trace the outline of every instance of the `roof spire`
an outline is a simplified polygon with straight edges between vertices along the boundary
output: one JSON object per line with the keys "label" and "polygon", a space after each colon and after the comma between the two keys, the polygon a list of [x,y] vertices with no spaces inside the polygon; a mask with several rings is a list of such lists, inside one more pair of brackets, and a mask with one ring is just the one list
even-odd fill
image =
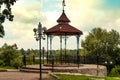
{"label": "roof spire", "polygon": [[64,11],[64,7],[67,6],[65,4],[65,0],[63,0],[62,4],[63,8],[63,11],[61,15],[58,19],[57,22],[60,23],[69,23],[70,21],[66,15]]}
{"label": "roof spire", "polygon": [[65,0],[63,0],[62,4],[63,8],[63,12],[64,10],[65,5],[66,7],[65,3]]}

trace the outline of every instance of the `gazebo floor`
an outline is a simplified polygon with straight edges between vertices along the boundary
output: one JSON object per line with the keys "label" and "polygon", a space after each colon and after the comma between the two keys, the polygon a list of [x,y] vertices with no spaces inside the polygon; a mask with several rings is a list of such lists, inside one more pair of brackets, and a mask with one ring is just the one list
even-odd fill
{"label": "gazebo floor", "polygon": [[[87,73],[87,75],[91,75],[106,76],[107,75],[107,71],[106,67],[102,65],[98,65],[98,66],[94,64],[79,64],[79,68],[77,64],[54,64],[53,68],[51,64],[45,64],[43,65],[42,66],[42,72],[44,73],[48,73],[54,71],[52,72],[63,73],[73,73],[74,75],[74,73],[86,75]],[[39,65],[27,65],[25,68],[24,66],[22,70],[21,68],[21,71],[26,72],[32,72],[39,73]]]}
{"label": "gazebo floor", "polygon": [[[65,63],[61,64],[55,64],[52,66],[57,67],[79,67],[77,66],[81,67],[84,65],[82,64],[77,65],[79,64],[77,64]],[[42,66],[50,67],[53,65],[51,64],[45,64]]]}

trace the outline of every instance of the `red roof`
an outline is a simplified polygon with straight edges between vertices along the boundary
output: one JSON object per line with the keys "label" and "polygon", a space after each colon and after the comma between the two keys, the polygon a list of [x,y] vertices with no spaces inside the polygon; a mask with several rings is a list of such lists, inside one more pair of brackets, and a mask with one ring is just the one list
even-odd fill
{"label": "red roof", "polygon": [[78,29],[68,24],[69,21],[70,23],[70,20],[69,20],[64,12],[64,9],[62,14],[57,21],[58,23],[59,24],[47,30],[46,33],[48,35],[82,35],[83,34],[82,31],[81,31]]}
{"label": "red roof", "polygon": [[57,22],[70,22],[70,21],[67,17],[64,11],[64,9],[62,15],[58,18]]}
{"label": "red roof", "polygon": [[69,35],[82,34],[82,31],[79,30],[72,26],[68,24],[59,24],[51,28],[46,31],[46,34],[59,35]]}

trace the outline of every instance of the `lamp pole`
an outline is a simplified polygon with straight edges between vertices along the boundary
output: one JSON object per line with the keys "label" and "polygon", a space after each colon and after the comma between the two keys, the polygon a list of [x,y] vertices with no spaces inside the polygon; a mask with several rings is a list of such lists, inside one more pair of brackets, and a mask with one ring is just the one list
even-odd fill
{"label": "lamp pole", "polygon": [[98,51],[98,47],[95,48],[96,55],[96,59],[97,63],[96,61],[97,67],[96,71],[97,70],[96,76],[97,75],[98,77],[99,73],[99,69],[98,71],[99,67],[99,60]]}
{"label": "lamp pole", "polygon": [[44,26],[42,29],[42,24],[39,22],[37,30],[35,27],[33,30],[35,34],[34,35],[36,39],[36,41],[39,41],[39,61],[40,75],[40,80],[42,80],[42,68],[41,55],[41,39],[45,40],[45,34],[46,28]]}

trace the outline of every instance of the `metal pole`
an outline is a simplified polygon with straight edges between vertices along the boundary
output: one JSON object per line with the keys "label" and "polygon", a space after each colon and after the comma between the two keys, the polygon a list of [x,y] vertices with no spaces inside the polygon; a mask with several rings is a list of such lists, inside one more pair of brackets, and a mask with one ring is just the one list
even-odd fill
{"label": "metal pole", "polygon": [[60,61],[62,65],[62,34],[60,37]]}
{"label": "metal pole", "polygon": [[48,63],[48,49],[49,45],[48,47],[49,43],[48,36],[47,34],[47,65]]}
{"label": "metal pole", "polygon": [[43,29],[41,23],[39,22],[37,30],[35,27],[33,30],[35,34],[34,35],[36,39],[36,41],[39,41],[39,62],[40,74],[40,80],[42,80],[42,68],[41,55],[41,39],[45,40],[43,39],[45,39],[44,36],[41,35],[44,35],[44,32],[42,32],[46,30],[45,26]]}
{"label": "metal pole", "polygon": [[39,61],[40,73],[40,80],[42,80],[42,68],[41,55],[41,42],[42,30],[42,26],[40,22],[38,26],[38,30],[39,42],[39,53],[40,53],[39,57],[40,57]]}
{"label": "metal pole", "polygon": [[65,64],[66,62],[66,56],[67,58],[66,53],[66,34],[65,36],[65,55],[64,60],[65,58]]}
{"label": "metal pole", "polygon": [[44,56],[45,50],[43,46],[43,48],[43,65],[44,63]]}
{"label": "metal pole", "polygon": [[41,68],[42,70],[41,58],[41,34],[39,34],[39,39],[40,37],[39,44],[39,53],[40,53],[39,57],[40,57],[39,61],[40,73],[40,80],[42,80],[42,72]]}
{"label": "metal pole", "polygon": [[79,63],[80,59],[79,52],[79,35],[77,35],[77,57],[78,69],[79,67]]}
{"label": "metal pole", "polygon": [[52,73],[54,70],[54,57],[52,53]]}
{"label": "metal pole", "polygon": [[52,67],[52,73],[54,69],[53,59],[52,48],[52,35],[50,35],[50,55]]}
{"label": "metal pole", "polygon": [[52,58],[52,35],[50,35],[50,58]]}
{"label": "metal pole", "polygon": [[86,62],[85,57],[86,59],[85,54],[85,48],[84,51],[84,65]]}
{"label": "metal pole", "polygon": [[24,53],[23,59],[23,63],[26,68],[26,55]]}
{"label": "metal pole", "polygon": [[99,70],[98,72],[99,66],[99,56],[97,50],[98,52],[98,47],[96,48],[97,60],[97,77],[99,74]]}
{"label": "metal pole", "polygon": [[97,53],[97,77],[99,74],[99,69],[98,71],[99,67],[99,58]]}
{"label": "metal pole", "polygon": [[35,64],[35,55],[33,55],[33,64]]}

